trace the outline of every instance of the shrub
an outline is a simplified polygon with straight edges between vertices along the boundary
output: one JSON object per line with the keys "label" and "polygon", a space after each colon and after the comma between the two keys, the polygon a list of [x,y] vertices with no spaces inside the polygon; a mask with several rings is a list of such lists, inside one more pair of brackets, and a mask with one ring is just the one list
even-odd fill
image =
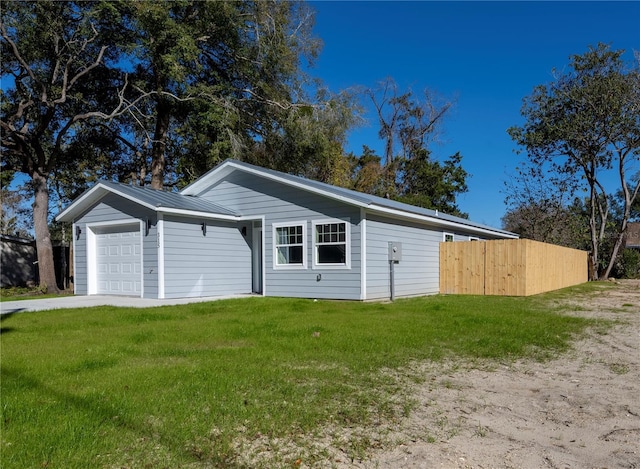
{"label": "shrub", "polygon": [[617,259],[613,272],[613,276],[617,278],[640,278],[640,251],[635,249],[627,249],[622,250]]}

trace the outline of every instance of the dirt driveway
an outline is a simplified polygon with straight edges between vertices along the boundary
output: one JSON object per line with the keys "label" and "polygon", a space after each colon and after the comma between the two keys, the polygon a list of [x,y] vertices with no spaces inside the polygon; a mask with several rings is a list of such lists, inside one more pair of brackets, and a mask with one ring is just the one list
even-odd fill
{"label": "dirt driveway", "polygon": [[607,289],[595,298],[583,299],[575,315],[616,320],[620,323],[605,332],[590,330],[586,338],[575,343],[572,352],[548,363],[522,362],[489,367],[451,364],[443,371],[442,366],[422,366],[427,378],[415,391],[419,404],[410,417],[403,421],[384,439],[399,443],[374,451],[366,461],[339,461],[337,467],[343,468],[537,468],[640,468],[640,281],[618,281],[615,289]]}

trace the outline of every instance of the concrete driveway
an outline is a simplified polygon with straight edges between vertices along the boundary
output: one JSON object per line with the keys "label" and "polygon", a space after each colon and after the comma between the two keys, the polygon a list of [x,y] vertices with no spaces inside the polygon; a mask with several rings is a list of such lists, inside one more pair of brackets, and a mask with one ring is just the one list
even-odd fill
{"label": "concrete driveway", "polygon": [[252,295],[240,295],[192,298],[166,299],[161,300],[132,297],[125,297],[94,295],[88,296],[70,296],[72,295],[53,298],[37,299],[16,301],[0,302],[0,314],[4,314],[67,308],[79,308],[108,305],[115,306],[140,308],[214,301],[223,299],[247,297]]}

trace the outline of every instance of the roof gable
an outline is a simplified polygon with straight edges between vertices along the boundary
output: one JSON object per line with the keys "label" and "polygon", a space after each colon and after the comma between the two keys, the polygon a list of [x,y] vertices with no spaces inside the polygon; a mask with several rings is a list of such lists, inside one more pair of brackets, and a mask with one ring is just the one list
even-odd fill
{"label": "roof gable", "polygon": [[91,188],[86,191],[64,210],[56,216],[57,221],[71,222],[79,215],[101,200],[106,194],[111,193],[115,194],[153,211],[163,213],[191,215],[211,218],[234,219],[240,216],[233,211],[211,202],[177,193],[158,190],[122,184],[109,181],[100,181]]}
{"label": "roof gable", "polygon": [[233,160],[226,160],[180,191],[181,194],[198,197],[214,185],[223,180],[234,171],[242,171],[253,174],[304,190],[319,194],[323,196],[372,211],[393,216],[420,220],[432,223],[437,225],[470,229],[474,231],[512,238],[518,238],[516,234],[473,222],[467,219],[448,215],[438,211],[424,208],[324,183]]}
{"label": "roof gable", "polygon": [[518,238],[516,234],[473,222],[469,220],[441,213],[436,210],[431,210],[352,190],[331,185],[233,160],[226,160],[177,193],[169,192],[105,181],[101,181],[86,191],[56,217],[58,221],[71,222],[110,192],[158,213],[165,213],[216,219],[236,220],[241,219],[242,215],[222,206],[202,199],[201,195],[236,171],[242,171],[283,184],[313,193],[363,209],[368,212],[381,214],[391,217],[411,220],[438,226],[444,229],[463,229],[479,234],[509,238]]}

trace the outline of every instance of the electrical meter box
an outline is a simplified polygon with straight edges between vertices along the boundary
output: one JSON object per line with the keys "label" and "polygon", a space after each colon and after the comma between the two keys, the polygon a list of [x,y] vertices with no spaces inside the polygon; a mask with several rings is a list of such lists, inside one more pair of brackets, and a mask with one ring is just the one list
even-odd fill
{"label": "electrical meter box", "polygon": [[388,257],[390,262],[397,262],[402,260],[402,244],[399,242],[389,242],[388,245],[389,246],[388,253]]}

